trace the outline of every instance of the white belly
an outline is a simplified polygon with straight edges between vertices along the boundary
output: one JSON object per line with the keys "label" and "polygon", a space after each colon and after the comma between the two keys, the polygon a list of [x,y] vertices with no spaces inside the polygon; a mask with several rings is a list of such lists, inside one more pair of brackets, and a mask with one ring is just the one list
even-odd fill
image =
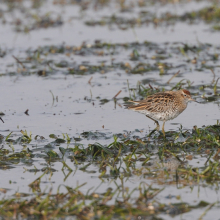
{"label": "white belly", "polygon": [[177,117],[181,112],[177,111],[168,111],[165,113],[163,112],[159,113],[151,112],[144,110],[140,111],[137,112],[139,112],[146,115],[147,116],[148,116],[153,119],[159,121],[166,121],[171,120]]}

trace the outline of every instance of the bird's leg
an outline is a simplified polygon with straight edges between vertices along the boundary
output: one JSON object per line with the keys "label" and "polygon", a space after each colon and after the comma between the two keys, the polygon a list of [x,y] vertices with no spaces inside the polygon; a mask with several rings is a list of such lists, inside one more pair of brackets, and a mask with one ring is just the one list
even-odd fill
{"label": "bird's leg", "polygon": [[0,117],[0,120],[4,123],[3,119]]}
{"label": "bird's leg", "polygon": [[146,117],[150,118],[152,120],[156,123],[157,127],[153,130],[152,130],[148,136],[150,137],[155,131],[159,131],[160,127],[160,126],[158,122],[159,121],[154,120],[154,119],[146,115]]}
{"label": "bird's leg", "polygon": [[157,126],[154,130],[158,130],[159,132],[160,127],[159,123],[157,123],[159,122],[150,117],[146,115],[146,117],[148,117],[149,118],[155,122]]}
{"label": "bird's leg", "polygon": [[165,133],[164,128],[165,122],[164,120],[162,128],[162,132],[165,138]]}

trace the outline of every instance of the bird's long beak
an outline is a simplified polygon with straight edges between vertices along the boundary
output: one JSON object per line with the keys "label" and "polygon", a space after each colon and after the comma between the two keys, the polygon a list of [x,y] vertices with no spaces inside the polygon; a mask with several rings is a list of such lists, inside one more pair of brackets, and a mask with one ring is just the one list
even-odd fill
{"label": "bird's long beak", "polygon": [[196,102],[196,100],[192,98],[191,98],[188,100]]}
{"label": "bird's long beak", "polygon": [[192,98],[191,98],[188,100],[193,101],[197,103],[201,104],[201,103]]}

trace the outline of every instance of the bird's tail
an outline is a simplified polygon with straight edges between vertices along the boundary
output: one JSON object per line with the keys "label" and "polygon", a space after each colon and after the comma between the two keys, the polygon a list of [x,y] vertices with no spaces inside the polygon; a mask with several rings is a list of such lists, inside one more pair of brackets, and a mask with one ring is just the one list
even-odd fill
{"label": "bird's tail", "polygon": [[124,105],[125,107],[125,109],[131,109],[135,107],[136,105],[130,103],[138,103],[135,101],[129,100],[126,102],[130,102],[129,103]]}

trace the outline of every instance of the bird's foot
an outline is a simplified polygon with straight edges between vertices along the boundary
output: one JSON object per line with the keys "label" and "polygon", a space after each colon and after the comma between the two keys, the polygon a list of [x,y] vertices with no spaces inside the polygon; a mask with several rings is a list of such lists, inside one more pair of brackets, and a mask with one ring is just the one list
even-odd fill
{"label": "bird's foot", "polygon": [[151,137],[152,134],[157,131],[159,132],[160,128],[159,124],[155,122],[157,125],[157,127],[150,132],[148,136],[149,137]]}
{"label": "bird's foot", "polygon": [[156,129],[155,129],[151,131],[147,137],[151,137],[152,134],[158,130]]}
{"label": "bird's foot", "polygon": [[164,138],[166,138],[166,136],[165,131],[162,131]]}

